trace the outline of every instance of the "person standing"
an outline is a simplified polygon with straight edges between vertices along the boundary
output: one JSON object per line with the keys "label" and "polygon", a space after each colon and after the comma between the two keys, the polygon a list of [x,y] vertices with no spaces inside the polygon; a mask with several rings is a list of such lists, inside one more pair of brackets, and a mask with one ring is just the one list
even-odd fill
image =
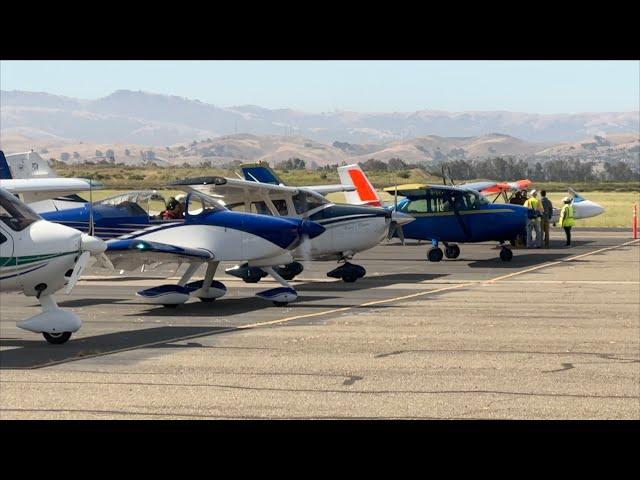
{"label": "person standing", "polygon": [[[527,248],[541,248],[542,242],[540,227],[540,218],[542,215],[542,207],[537,197],[537,192],[535,189],[530,192],[530,197],[525,201],[523,206],[528,209],[527,236]],[[533,239],[533,232],[535,229],[535,242]]]}
{"label": "person standing", "polygon": [[570,248],[571,244],[571,229],[575,222],[574,219],[574,209],[572,205],[572,197],[568,196],[563,199],[564,206],[562,208],[560,213],[559,222],[560,226],[564,229],[566,236],[566,242],[565,246]]}
{"label": "person standing", "polygon": [[541,197],[540,201],[542,205],[543,212],[543,216],[541,218],[541,232],[542,230],[544,248],[549,248],[549,234],[550,222],[553,215],[553,207],[552,203],[546,196],[546,190],[542,190],[540,193]]}

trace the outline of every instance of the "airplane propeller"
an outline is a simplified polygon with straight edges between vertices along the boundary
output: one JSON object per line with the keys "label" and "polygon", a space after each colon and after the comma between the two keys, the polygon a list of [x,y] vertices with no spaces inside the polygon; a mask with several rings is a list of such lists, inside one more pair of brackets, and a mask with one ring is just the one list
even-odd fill
{"label": "airplane propeller", "polygon": [[89,178],[89,194],[90,198],[89,213],[89,227],[88,234],[82,233],[80,241],[80,251],[81,253],[76,261],[75,265],[64,292],[68,294],[72,291],[87,264],[89,259],[92,254],[98,256],[104,257],[109,264],[113,266],[108,258],[104,253],[106,246],[105,242],[99,238],[93,236],[95,228],[94,224],[92,190],[92,180]]}
{"label": "airplane propeller", "polygon": [[392,210],[391,221],[389,226],[388,237],[389,241],[396,233],[403,246],[405,243],[405,239],[403,230],[402,225],[407,222],[402,220],[405,220],[399,217],[404,214],[400,214],[397,210],[398,202],[398,189],[397,182],[395,186],[394,199],[394,209]]}

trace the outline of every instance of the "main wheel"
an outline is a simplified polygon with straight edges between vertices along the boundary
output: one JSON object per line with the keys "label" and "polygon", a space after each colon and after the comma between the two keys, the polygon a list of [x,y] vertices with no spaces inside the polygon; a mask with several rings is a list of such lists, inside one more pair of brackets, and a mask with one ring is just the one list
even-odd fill
{"label": "main wheel", "polygon": [[445,248],[445,256],[448,258],[454,259],[458,257],[460,254],[460,249],[458,245],[451,245]]}
{"label": "main wheel", "polygon": [[273,304],[278,307],[283,307],[288,305],[288,302],[285,302],[273,301]]}
{"label": "main wheel", "polygon": [[511,249],[507,248],[502,248],[500,254],[501,261],[502,260],[506,262],[511,260],[513,256]]}
{"label": "main wheel", "polygon": [[72,332],[51,333],[43,332],[42,333],[46,341],[52,344],[62,344],[66,342],[71,338]]}
{"label": "main wheel", "polygon": [[441,248],[436,247],[429,250],[427,256],[429,261],[433,262],[437,262],[441,261],[443,257],[443,252]]}
{"label": "main wheel", "polygon": [[257,276],[246,276],[241,279],[246,283],[258,283],[261,279],[261,277]]}
{"label": "main wheel", "polygon": [[358,278],[358,276],[354,273],[348,273],[342,276],[342,280],[347,283],[351,283],[355,282]]}
{"label": "main wheel", "polygon": [[198,297],[200,301],[207,303],[215,302],[216,298],[212,298]]}

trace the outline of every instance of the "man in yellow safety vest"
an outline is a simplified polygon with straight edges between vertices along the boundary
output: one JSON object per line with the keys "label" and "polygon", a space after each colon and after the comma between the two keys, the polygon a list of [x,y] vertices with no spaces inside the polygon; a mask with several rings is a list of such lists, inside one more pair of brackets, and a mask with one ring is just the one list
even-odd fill
{"label": "man in yellow safety vest", "polygon": [[[542,248],[542,242],[540,224],[540,218],[543,213],[543,208],[537,197],[537,192],[535,189],[530,192],[530,196],[524,203],[524,207],[528,208],[527,235],[527,248]],[[533,229],[536,232],[535,243],[532,237]]]}
{"label": "man in yellow safety vest", "polygon": [[564,229],[566,236],[566,242],[565,246],[570,248],[571,244],[571,229],[575,222],[574,219],[574,209],[572,203],[572,197],[568,196],[563,199],[564,205],[561,210],[560,214],[559,221],[560,226]]}

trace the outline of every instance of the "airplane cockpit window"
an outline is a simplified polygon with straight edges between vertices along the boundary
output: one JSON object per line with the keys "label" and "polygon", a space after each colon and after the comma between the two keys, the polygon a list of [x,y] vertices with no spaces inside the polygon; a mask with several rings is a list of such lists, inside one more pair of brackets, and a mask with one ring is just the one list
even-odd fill
{"label": "airplane cockpit window", "polygon": [[16,197],[5,191],[0,189],[0,220],[12,229],[16,231],[20,231],[24,229],[41,218],[38,214],[33,211],[30,207],[19,201]]}
{"label": "airplane cockpit window", "polygon": [[467,191],[463,195],[464,206],[460,209],[478,209],[481,205],[485,205],[489,203],[487,199],[483,196],[477,192],[473,191]]}
{"label": "airplane cockpit window", "polygon": [[100,213],[104,216],[121,216],[125,217],[132,216],[145,216],[149,215],[149,202],[152,200],[160,200],[164,203],[163,197],[154,190],[143,190],[139,191],[134,191],[109,197],[100,201],[94,202],[94,206],[107,206],[111,209],[102,209]]}
{"label": "airplane cockpit window", "polygon": [[299,193],[293,196],[292,199],[295,209],[298,214],[306,213],[315,209],[323,206],[329,203],[331,203],[323,197],[323,196],[310,191],[299,191]]}
{"label": "airplane cockpit window", "polygon": [[401,210],[402,212],[407,213],[427,213],[427,199],[414,199],[405,204]]}
{"label": "airplane cockpit window", "polygon": [[191,216],[196,215],[201,215],[210,213],[221,210],[226,210],[226,208],[215,199],[206,195],[194,192],[192,192],[187,195],[185,202],[186,202],[186,213]]}

